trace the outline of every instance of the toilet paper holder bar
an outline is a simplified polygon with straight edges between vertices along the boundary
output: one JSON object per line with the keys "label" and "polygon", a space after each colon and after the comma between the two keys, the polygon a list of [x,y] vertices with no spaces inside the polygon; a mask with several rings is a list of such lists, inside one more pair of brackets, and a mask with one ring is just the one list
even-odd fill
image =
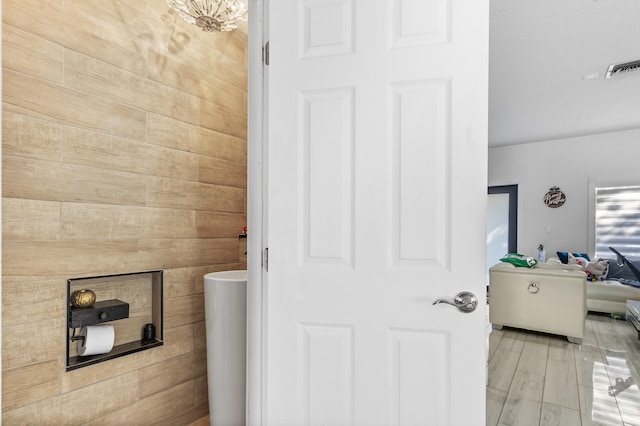
{"label": "toilet paper holder bar", "polygon": [[76,335],[76,328],[73,328],[73,333],[71,337],[70,336],[70,340],[74,342],[79,341],[83,341],[85,340],[85,336],[81,335]]}

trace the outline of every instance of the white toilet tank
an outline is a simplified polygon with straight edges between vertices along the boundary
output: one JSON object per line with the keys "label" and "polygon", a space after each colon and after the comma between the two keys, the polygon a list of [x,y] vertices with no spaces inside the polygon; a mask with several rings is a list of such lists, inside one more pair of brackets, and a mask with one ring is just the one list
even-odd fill
{"label": "white toilet tank", "polygon": [[211,273],[204,275],[208,383],[209,412],[211,426],[245,426],[246,388],[246,314],[247,270],[236,270]]}

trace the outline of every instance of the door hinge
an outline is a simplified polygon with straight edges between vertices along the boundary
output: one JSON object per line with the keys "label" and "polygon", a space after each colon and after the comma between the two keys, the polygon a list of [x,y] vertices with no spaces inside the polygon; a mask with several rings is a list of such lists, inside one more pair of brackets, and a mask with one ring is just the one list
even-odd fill
{"label": "door hinge", "polygon": [[267,41],[263,49],[263,56],[265,65],[269,65],[269,41]]}
{"label": "door hinge", "polygon": [[269,251],[268,247],[263,250],[262,263],[263,266],[266,271],[268,272],[268,264],[269,258],[268,251]]}

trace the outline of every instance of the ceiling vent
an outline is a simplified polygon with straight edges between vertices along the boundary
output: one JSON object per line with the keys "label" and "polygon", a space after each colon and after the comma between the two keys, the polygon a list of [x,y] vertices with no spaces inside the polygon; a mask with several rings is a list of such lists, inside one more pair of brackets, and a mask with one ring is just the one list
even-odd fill
{"label": "ceiling vent", "polygon": [[630,62],[621,64],[614,64],[610,65],[606,74],[605,78],[610,78],[633,72],[640,72],[640,60]]}

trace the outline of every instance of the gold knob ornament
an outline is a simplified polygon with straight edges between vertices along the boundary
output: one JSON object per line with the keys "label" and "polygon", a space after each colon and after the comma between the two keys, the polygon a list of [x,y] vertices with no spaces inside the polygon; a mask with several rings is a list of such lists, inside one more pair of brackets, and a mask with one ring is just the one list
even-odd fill
{"label": "gold knob ornament", "polygon": [[96,294],[92,290],[86,289],[83,289],[75,291],[71,294],[71,303],[72,307],[81,309],[88,308],[92,307],[96,299]]}

